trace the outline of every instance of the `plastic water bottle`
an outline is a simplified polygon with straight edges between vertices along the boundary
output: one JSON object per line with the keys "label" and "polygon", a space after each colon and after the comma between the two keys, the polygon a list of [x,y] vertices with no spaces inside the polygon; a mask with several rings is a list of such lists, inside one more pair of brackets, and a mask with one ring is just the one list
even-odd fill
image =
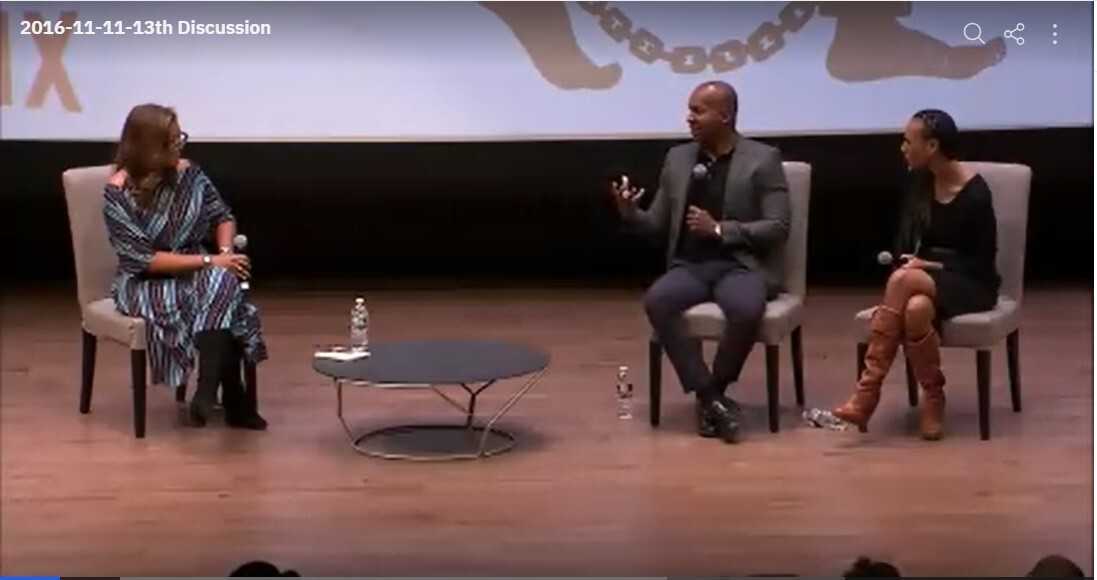
{"label": "plastic water bottle", "polygon": [[850,429],[852,425],[834,415],[830,411],[816,408],[812,408],[803,412],[803,419],[810,425],[819,428],[840,431],[846,431]]}
{"label": "plastic water bottle", "polygon": [[368,335],[369,315],[366,307],[364,298],[358,297],[351,312],[350,325],[350,349],[356,352],[364,352],[368,351],[369,345]]}
{"label": "plastic water bottle", "polygon": [[632,383],[628,381],[627,375],[629,370],[627,366],[620,366],[617,373],[616,390],[618,406],[617,415],[619,419],[632,419],[632,405],[633,387]]}

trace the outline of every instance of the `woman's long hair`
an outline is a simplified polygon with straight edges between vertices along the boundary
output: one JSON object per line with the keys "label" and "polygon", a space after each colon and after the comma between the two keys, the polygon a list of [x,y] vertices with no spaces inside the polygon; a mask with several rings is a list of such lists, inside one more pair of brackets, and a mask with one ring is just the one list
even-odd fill
{"label": "woman's long hair", "polygon": [[[915,252],[922,233],[929,225],[931,202],[934,195],[934,177],[927,167],[912,172],[912,179],[905,200],[895,250],[899,253]],[[949,114],[941,110],[933,109],[925,109],[914,114],[912,118],[922,121],[922,135],[925,140],[933,139],[937,140],[939,150],[944,157],[950,160],[959,159],[959,131],[955,122]]]}
{"label": "woman's long hair", "polygon": [[174,109],[155,104],[142,104],[133,108],[128,115],[123,128],[114,161],[117,168],[125,170],[135,199],[140,207],[149,207],[155,193],[162,183],[174,182],[178,152],[172,139],[171,126],[177,121]]}

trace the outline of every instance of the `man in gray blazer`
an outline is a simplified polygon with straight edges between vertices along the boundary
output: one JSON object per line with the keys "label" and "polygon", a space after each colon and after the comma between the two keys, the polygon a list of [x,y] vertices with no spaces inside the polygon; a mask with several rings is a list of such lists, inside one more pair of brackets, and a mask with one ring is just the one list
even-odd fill
{"label": "man in gray blazer", "polygon": [[[738,99],[733,87],[717,80],[700,85],[690,94],[687,121],[694,141],[671,148],[665,157],[655,198],[646,212],[637,206],[645,191],[629,184],[627,175],[612,185],[613,198],[626,224],[644,233],[668,236],[668,271],[651,286],[644,299],[647,314],[686,392],[697,393],[699,430],[702,436],[719,436],[727,443],[736,442],[741,414],[738,405],[724,394],[729,384],[736,381],[754,342],[767,299],[780,291],[780,281],[771,277],[760,267],[765,254],[784,243],[789,229],[788,187],[778,149],[742,137],[736,130]],[[681,314],[696,303],[716,301],[727,320],[726,331],[719,344],[711,373],[704,363],[700,341],[684,336]]]}

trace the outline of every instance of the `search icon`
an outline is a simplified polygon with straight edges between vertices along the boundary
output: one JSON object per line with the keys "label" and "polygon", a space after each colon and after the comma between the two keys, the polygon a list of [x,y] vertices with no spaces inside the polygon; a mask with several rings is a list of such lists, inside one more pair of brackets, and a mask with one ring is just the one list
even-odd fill
{"label": "search icon", "polygon": [[981,38],[982,32],[981,27],[978,23],[970,22],[963,27],[963,34],[966,40],[970,41],[974,41],[978,40],[981,44],[986,44],[984,40]]}

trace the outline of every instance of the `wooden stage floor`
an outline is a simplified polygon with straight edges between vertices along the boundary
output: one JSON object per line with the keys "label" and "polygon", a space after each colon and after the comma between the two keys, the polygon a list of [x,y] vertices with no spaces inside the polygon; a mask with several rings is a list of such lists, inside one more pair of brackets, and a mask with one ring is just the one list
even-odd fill
{"label": "wooden stage floor", "polygon": [[[669,364],[664,365],[664,420],[656,431],[647,424],[646,325],[639,302],[640,290],[558,288],[554,289],[381,290],[368,294],[374,341],[437,337],[493,338],[535,344],[551,353],[549,373],[502,421],[520,440],[513,452],[481,461],[434,464],[385,461],[355,454],[336,420],[334,388],[310,369],[313,346],[342,341],[353,292],[273,289],[257,291],[272,359],[260,367],[261,409],[272,426],[267,433],[239,432],[216,424],[201,431],[180,426],[171,392],[150,384],[147,440],[133,439],[127,351],[101,342],[92,414],[79,415],[79,320],[74,289],[8,292],[2,310],[0,569],[6,575],[221,576],[248,559],[267,559],[308,576],[727,575],[778,573],[837,575],[860,553],[895,562],[906,575],[1023,575],[1042,554],[1063,553],[1093,573],[1093,369],[1092,288],[1031,290],[1026,296],[1022,342],[1024,413],[1010,410],[1003,347],[994,350],[991,442],[978,440],[974,353],[946,350],[943,364],[948,380],[947,439],[929,444],[916,438],[916,413],[907,406],[900,361],[889,378],[870,434],[822,432],[801,426],[793,397],[787,347],[782,350],[782,432],[771,435],[765,427],[764,364],[757,348],[734,394],[748,408],[745,441],[734,447],[695,436],[691,400],[681,393]],[[873,303],[873,290],[812,289],[804,342],[808,405],[830,406],[846,397],[854,378],[853,311]],[[347,414],[361,428],[455,417],[451,408],[428,392],[349,392]],[[618,364],[630,365],[637,391],[635,420],[615,418],[614,375]],[[485,409],[500,404],[518,381],[487,390]]]}

